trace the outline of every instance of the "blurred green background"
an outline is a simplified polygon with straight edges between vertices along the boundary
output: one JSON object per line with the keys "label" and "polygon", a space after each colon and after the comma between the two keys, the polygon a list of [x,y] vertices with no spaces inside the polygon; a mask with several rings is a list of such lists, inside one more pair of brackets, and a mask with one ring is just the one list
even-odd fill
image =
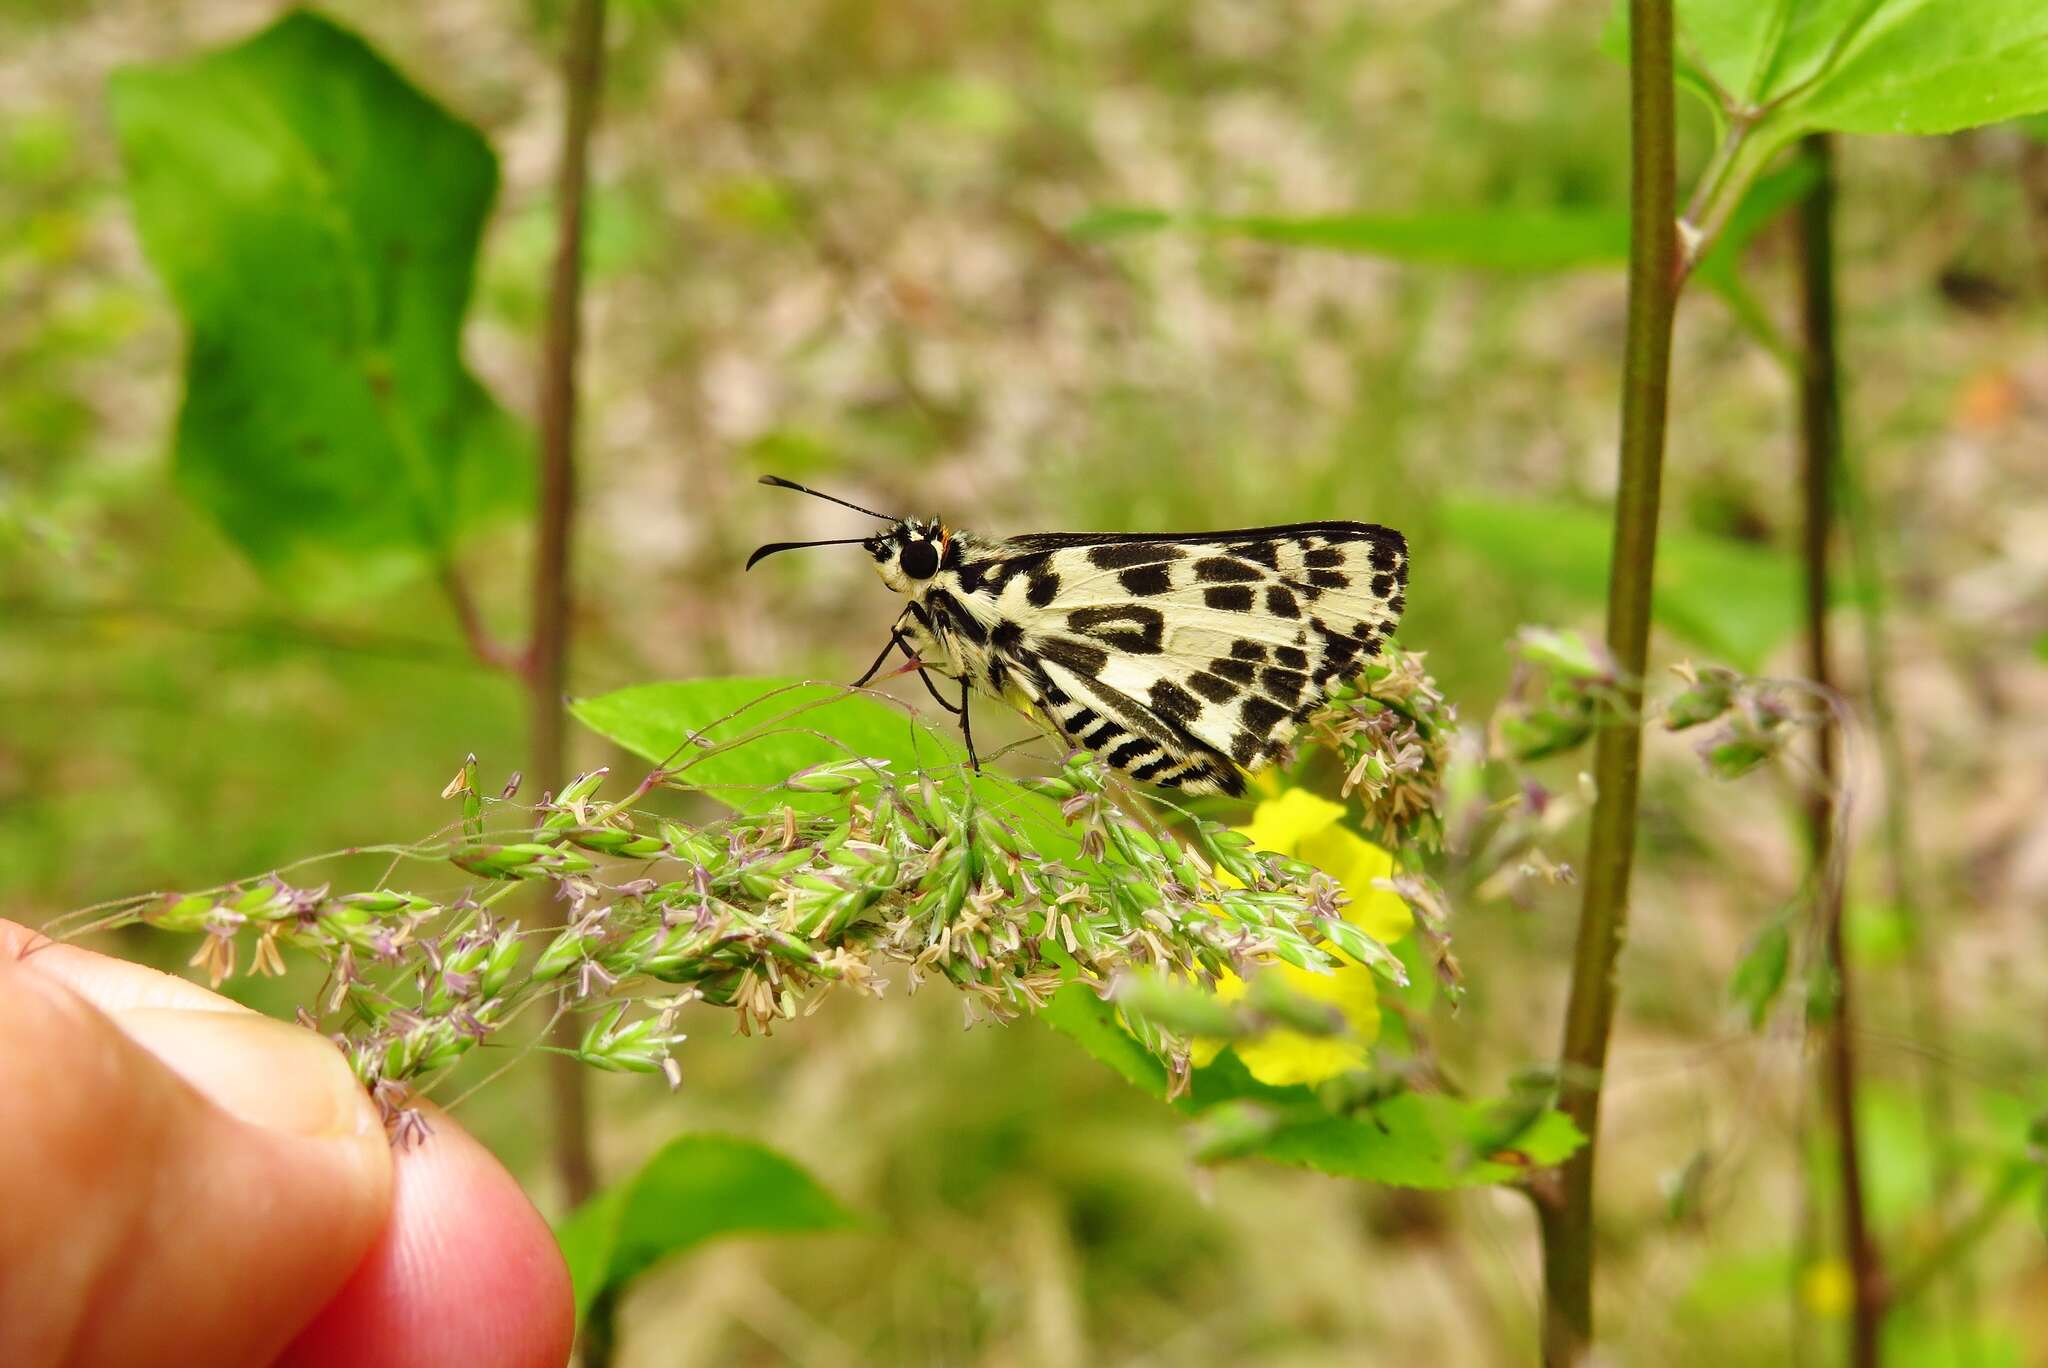
{"label": "blurred green background", "polygon": [[[859,557],[820,551],[737,573],[758,542],[865,530],[840,511],[755,486],[768,471],[984,531],[1180,528],[1356,517],[1405,529],[1416,564],[1403,633],[1474,722],[1507,683],[1506,638],[1524,622],[1598,626],[1624,296],[1618,269],[1480,273],[1191,233],[1070,231],[1128,206],[1242,215],[1452,212],[1618,214],[1626,196],[1624,72],[1596,53],[1604,6],[1550,0],[1244,4],[1228,1],[620,0],[594,171],[573,690],[730,671],[852,676],[894,611]],[[104,897],[226,879],[348,844],[420,836],[450,815],[436,794],[467,751],[498,776],[524,763],[519,691],[469,659],[445,602],[424,583],[311,609],[278,594],[169,479],[182,343],[176,312],[140,254],[105,96],[110,72],[239,39],[280,12],[264,3],[108,3],[0,9],[0,914],[34,924]],[[601,1079],[600,1157],[619,1174],[680,1128],[736,1131],[796,1156],[866,1222],[848,1234],[714,1246],[657,1275],[626,1303],[624,1363],[1088,1363],[1520,1362],[1533,1340],[1537,1269],[1527,1201],[1512,1193],[1383,1191],[1271,1166],[1193,1166],[1179,1122],[1037,1023],[961,1031],[959,1002],[938,993],[836,1001],[767,1040],[730,1038],[709,1014],[683,1053],[685,1088]],[[1930,1236],[1920,1070],[1952,1078],[1966,1137],[2010,1135],[2039,1100],[2048,815],[2048,140],[2014,125],[1951,138],[1844,142],[1840,242],[1850,442],[1882,541],[1890,649],[1951,1031],[1938,1057],[1913,1034],[1896,921],[1863,850],[1850,876],[1878,1220],[1900,1242]],[[1819,1145],[1797,1036],[1751,1033],[1727,1008],[1726,980],[1748,935],[1800,893],[1803,857],[1794,786],[1708,787],[1681,738],[1651,739],[1642,861],[1604,1126],[1602,1334],[1622,1362],[1772,1363],[1842,1309],[1829,1264],[1801,1265],[1800,1166]],[[1692,657],[1796,674],[1794,394],[1786,376],[1712,293],[1685,300],[1674,363],[1663,662]],[[503,405],[532,419],[560,112],[558,3],[326,6],[497,148],[503,184],[486,227],[464,353]],[[1460,908],[1455,934],[1472,991],[1445,1052],[1484,1088],[1554,1053],[1577,895],[1548,888]],[[1981,1251],[1973,1362],[2048,1361],[2048,1261],[2024,1212]],[[552,1212],[540,1076],[529,1063],[460,1110]],[[521,627],[528,542],[515,524],[468,543],[462,560],[493,623]],[[1748,287],[1783,326],[1793,298],[1789,238],[1766,227],[1743,262]],[[1850,775],[1859,837],[1879,810],[1875,751],[1858,735]],[[1958,1342],[1903,1315],[1893,1332],[1905,1361],[1946,1361]],[[1686,103],[1682,164],[1698,168],[1710,130]],[[573,739],[577,766],[629,763],[587,734]],[[184,951],[140,936],[117,948],[174,965]]]}

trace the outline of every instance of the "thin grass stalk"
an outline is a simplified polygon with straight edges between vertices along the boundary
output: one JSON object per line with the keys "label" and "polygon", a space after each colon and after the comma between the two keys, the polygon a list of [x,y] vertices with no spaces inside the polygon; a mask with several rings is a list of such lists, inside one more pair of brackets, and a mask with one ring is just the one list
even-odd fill
{"label": "thin grass stalk", "polygon": [[[531,782],[542,792],[559,792],[566,777],[564,696],[569,645],[573,515],[575,499],[575,440],[585,212],[589,153],[603,81],[604,0],[575,0],[569,15],[563,67],[566,104],[557,174],[557,242],[551,269],[539,398],[541,438],[538,534],[532,586],[532,641],[528,682]],[[549,1072],[554,1129],[554,1158],[565,1201],[578,1205],[595,1191],[595,1174],[589,1135],[585,1072],[573,1056],[551,1054]],[[545,899],[534,911],[536,925],[559,925],[565,909]],[[556,1044],[573,1048],[577,1035],[566,1019],[556,1025]]]}
{"label": "thin grass stalk", "polygon": [[1635,841],[1641,745],[1639,714],[1648,650],[1655,549],[1665,440],[1671,336],[1680,272],[1676,219],[1672,0],[1630,0],[1631,236],[1619,480],[1616,494],[1606,639],[1623,679],[1596,739],[1594,775],[1597,786],[1559,1070],[1560,1105],[1586,1137],[1586,1144],[1563,1166],[1556,1183],[1537,1190],[1544,1270],[1544,1360],[1551,1365],[1575,1364],[1586,1355],[1593,1337],[1594,1183],[1602,1077],[1616,1001],[1615,963],[1622,943]]}
{"label": "thin grass stalk", "polygon": [[[1807,810],[1817,916],[1821,919],[1828,1012],[1822,1024],[1829,1118],[1837,1155],[1842,1248],[1854,1289],[1850,1320],[1850,1362],[1868,1368],[1879,1362],[1881,1329],[1887,1300],[1881,1256],[1869,1228],[1858,1129],[1853,977],[1843,946],[1843,887],[1835,869],[1842,736],[1831,711],[1815,731],[1817,782]],[[1809,135],[1801,149],[1817,173],[1800,211],[1803,364],[1801,390],[1802,485],[1804,518],[1802,549],[1808,677],[1825,689],[1835,687],[1828,627],[1835,471],[1840,459],[1841,433],[1833,248],[1833,160],[1828,135]]]}

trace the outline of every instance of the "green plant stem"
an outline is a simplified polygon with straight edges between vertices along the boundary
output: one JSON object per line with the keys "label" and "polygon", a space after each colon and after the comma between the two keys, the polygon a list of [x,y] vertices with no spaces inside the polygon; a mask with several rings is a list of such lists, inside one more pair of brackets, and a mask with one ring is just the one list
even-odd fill
{"label": "green plant stem", "polygon": [[1631,238],[1619,482],[1617,487],[1606,640],[1624,678],[1596,739],[1594,774],[1597,787],[1559,1069],[1561,1107],[1586,1135],[1586,1143],[1562,1168],[1553,1196],[1538,1198],[1545,1284],[1544,1356],[1553,1365],[1577,1362],[1592,1340],[1593,1197],[1602,1073],[1615,1009],[1616,961],[1623,937],[1634,848],[1641,745],[1639,714],[1647,658],[1672,330],[1680,272],[1676,221],[1672,0],[1631,0]]}
{"label": "green plant stem", "polygon": [[[564,695],[570,627],[571,534],[575,497],[575,433],[584,227],[589,151],[603,79],[604,0],[576,0],[570,9],[563,68],[566,108],[557,173],[557,242],[551,270],[539,398],[541,438],[538,534],[532,586],[532,637],[528,681],[532,780],[542,792],[559,792],[566,777]],[[555,1160],[566,1204],[579,1206],[596,1188],[589,1135],[585,1072],[576,1058],[557,1052],[548,1061],[555,1129]],[[560,926],[564,908],[543,898],[534,909],[537,925]],[[555,1025],[554,1044],[571,1050],[577,1043],[574,1023],[565,1018]]]}
{"label": "green plant stem", "polygon": [[[1829,1112],[1837,1149],[1842,1244],[1854,1291],[1850,1321],[1852,1362],[1860,1368],[1878,1363],[1886,1294],[1881,1257],[1868,1226],[1858,1130],[1853,975],[1843,948],[1843,884],[1839,871],[1840,730],[1832,711],[1816,731],[1818,782],[1807,809],[1815,888],[1831,1010],[1822,1024]],[[1840,460],[1841,434],[1833,250],[1833,169],[1830,142],[1825,134],[1806,138],[1802,149],[1818,173],[1800,209],[1803,363],[1801,381],[1804,594],[1809,678],[1825,690],[1835,686],[1827,623],[1835,470]]]}

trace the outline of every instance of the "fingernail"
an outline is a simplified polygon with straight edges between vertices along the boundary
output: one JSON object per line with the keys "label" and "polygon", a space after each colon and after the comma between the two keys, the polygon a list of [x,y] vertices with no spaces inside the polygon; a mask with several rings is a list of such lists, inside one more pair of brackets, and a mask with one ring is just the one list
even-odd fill
{"label": "fingernail", "polygon": [[330,1042],[302,1028],[252,1013],[137,1007],[111,1014],[124,1032],[225,1111],[245,1121],[276,1131],[316,1138],[362,1134],[375,1125],[375,1112],[340,1052]]}

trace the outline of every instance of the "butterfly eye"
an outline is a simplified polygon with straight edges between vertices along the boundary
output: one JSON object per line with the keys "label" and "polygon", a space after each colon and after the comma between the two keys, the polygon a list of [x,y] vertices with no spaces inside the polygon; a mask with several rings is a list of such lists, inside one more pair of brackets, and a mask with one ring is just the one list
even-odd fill
{"label": "butterfly eye", "polygon": [[900,562],[903,572],[911,578],[920,580],[929,578],[936,573],[939,566],[939,555],[937,549],[930,541],[908,541],[901,552]]}

